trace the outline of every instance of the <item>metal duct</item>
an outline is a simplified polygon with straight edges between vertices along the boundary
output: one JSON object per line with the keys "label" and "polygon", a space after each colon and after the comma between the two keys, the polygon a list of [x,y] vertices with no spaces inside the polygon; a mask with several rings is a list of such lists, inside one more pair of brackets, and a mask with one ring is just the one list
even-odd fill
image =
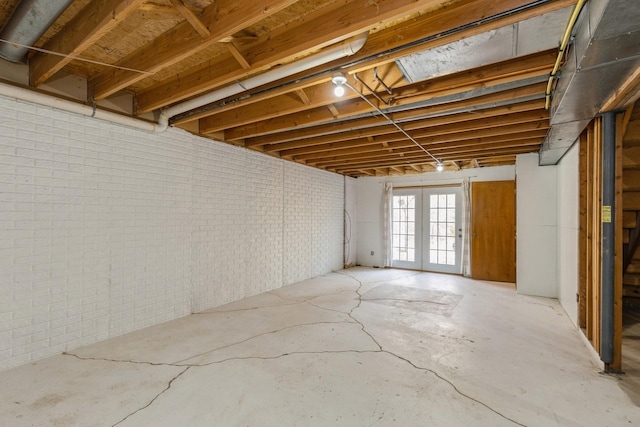
{"label": "metal duct", "polygon": [[[23,46],[33,46],[44,33],[71,3],[74,0],[22,0],[15,8],[10,18],[0,32],[0,39],[19,44]],[[26,62],[26,57],[28,52],[28,48],[14,45],[10,43],[2,42],[0,45],[0,57],[13,62]]]}
{"label": "metal duct", "polygon": [[552,126],[542,146],[540,153],[540,165],[555,165],[577,139],[586,126],[600,111],[605,101],[612,96],[621,83],[627,79],[640,65],[640,2],[636,0],[599,0],[586,3],[575,25],[573,35],[573,43],[567,54],[567,59],[559,77],[550,108]]}

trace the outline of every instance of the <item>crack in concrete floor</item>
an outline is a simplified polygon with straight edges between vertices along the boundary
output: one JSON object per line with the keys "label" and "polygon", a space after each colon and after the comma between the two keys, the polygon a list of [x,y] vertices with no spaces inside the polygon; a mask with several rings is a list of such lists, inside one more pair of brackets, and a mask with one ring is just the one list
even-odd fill
{"label": "crack in concrete floor", "polygon": [[[318,295],[309,295],[306,288],[293,288],[290,295],[280,295],[279,290],[267,292],[281,300],[282,304],[273,304],[273,299],[265,305],[214,310],[197,314],[201,316],[240,313],[264,309],[275,309],[299,306],[304,304],[317,309],[345,316],[344,319],[333,321],[318,321],[290,324],[255,333],[240,340],[216,346],[196,354],[185,354],[183,358],[169,363],[140,360],[127,360],[122,358],[88,357],[68,352],[63,354],[82,360],[89,360],[118,363],[142,364],[152,366],[170,366],[176,368],[185,368],[170,378],[164,379],[166,385],[156,384],[157,395],[152,388],[147,400],[138,403],[138,408],[128,407],[129,414],[118,421],[114,426],[132,422],[132,418],[155,406],[159,398],[171,392],[180,378],[180,384],[189,384],[195,378],[191,375],[185,380],[186,374],[199,372],[199,368],[236,361],[260,360],[271,361],[298,355],[345,354],[385,354],[412,369],[423,372],[433,377],[435,381],[444,384],[452,390],[451,397],[455,394],[484,408],[495,416],[514,425],[526,425],[504,414],[489,404],[460,389],[456,382],[437,370],[415,361],[413,357],[401,354],[408,350],[402,347],[389,349],[386,343],[389,338],[384,335],[384,331],[372,332],[369,327],[376,331],[381,327],[378,322],[370,323],[369,307],[373,304],[362,305],[380,299],[410,302],[411,298],[367,298],[365,290],[369,291],[376,288],[376,284],[393,282],[424,274],[417,273],[368,282],[366,277],[362,278],[343,272],[334,273],[349,279],[337,284],[342,289]],[[362,349],[352,348],[350,344],[339,344],[345,348],[318,350],[297,350],[295,345],[291,351],[284,351],[277,353],[278,347],[268,347],[266,352],[275,349],[276,354],[255,354],[256,350],[264,351],[260,346],[261,341],[246,347],[241,345],[263,337],[289,331],[284,337],[295,340],[298,335],[294,328],[303,328],[318,325],[352,325],[353,331],[361,331],[361,337],[366,346]],[[229,357],[198,363],[196,359],[227,349],[232,349]],[[440,360],[456,353],[459,349],[453,349],[433,359],[437,365]],[[553,305],[540,301],[524,301],[525,303],[533,305],[542,305],[555,309]],[[385,414],[376,413],[376,419],[373,423],[385,422]],[[456,338],[473,344],[474,339]],[[339,335],[349,329],[336,329]],[[437,335],[449,339],[449,334]],[[306,313],[298,308],[296,312]],[[346,298],[336,298],[343,294]],[[421,299],[414,302],[426,302]],[[380,337],[382,342],[376,336],[381,333]],[[227,355],[223,352],[218,357]],[[313,314],[322,318],[321,314]],[[302,294],[296,298],[296,293]],[[430,331],[424,331],[428,336]],[[348,293],[354,296],[349,298]],[[361,311],[364,307],[368,310]],[[366,344],[370,339],[370,345]],[[242,352],[248,353],[242,356]]]}
{"label": "crack in concrete floor", "polygon": [[[417,365],[409,359],[384,348],[372,334],[366,328],[363,322],[355,317],[354,312],[361,307],[363,301],[371,301],[367,299],[363,300],[361,290],[365,284],[354,276],[341,272],[336,273],[354,280],[358,285],[354,291],[343,290],[332,293],[319,295],[298,300],[287,298],[274,292],[270,293],[286,301],[293,301],[293,304],[285,304],[266,306],[260,306],[242,309],[225,310],[206,312],[200,314],[230,313],[254,310],[266,308],[301,304],[305,303],[320,309],[348,315],[352,322],[343,321],[327,322],[313,322],[291,325],[258,334],[237,342],[226,344],[172,363],[163,363],[88,357],[84,357],[68,352],[62,353],[83,360],[97,360],[109,362],[143,364],[153,366],[163,366],[186,367],[169,381],[166,388],[161,391],[145,405],[132,412],[112,426],[117,426],[138,413],[148,408],[161,396],[169,391],[174,382],[192,368],[204,367],[233,361],[254,360],[274,360],[293,355],[328,354],[341,354],[354,353],[358,354],[385,353],[409,365],[414,369],[429,373],[448,385],[459,395],[484,407],[498,416],[516,425],[527,426],[507,416],[482,401],[463,392],[451,381],[435,370]],[[343,324],[354,323],[359,325],[363,333],[367,335],[378,348],[377,350],[334,350],[312,351],[291,351],[272,356],[238,356],[226,358],[221,360],[197,364],[185,363],[198,357],[245,343],[260,337],[274,334],[297,327],[324,324]],[[347,312],[320,306],[309,301],[315,299],[336,295],[345,292],[355,292],[357,304]],[[383,420],[383,414],[376,422]]]}
{"label": "crack in concrete floor", "polygon": [[358,320],[353,316],[353,312],[360,307],[363,300],[360,291],[365,284],[354,276],[341,272],[337,272],[337,273],[351,278],[360,284],[355,292],[358,296],[359,303],[349,314],[349,316],[361,325],[363,332],[370,336],[373,341],[377,344],[381,351],[399,359],[407,363],[414,368],[420,370],[430,373],[451,386],[456,393],[481,405],[502,418],[511,422],[516,425],[526,427],[526,425],[506,416],[482,401],[464,393],[450,380],[446,378],[436,371],[429,368],[419,366],[408,359],[383,348],[381,344],[374,338],[372,334],[367,331],[363,323]]}
{"label": "crack in concrete floor", "polygon": [[151,406],[158,398],[170,390],[173,383],[175,381],[189,370],[192,367],[187,367],[175,376],[168,382],[167,387],[160,392],[155,396],[144,406],[132,412],[123,418],[119,421],[112,425],[112,427],[116,427],[117,425],[121,424],[131,417],[140,412]]}

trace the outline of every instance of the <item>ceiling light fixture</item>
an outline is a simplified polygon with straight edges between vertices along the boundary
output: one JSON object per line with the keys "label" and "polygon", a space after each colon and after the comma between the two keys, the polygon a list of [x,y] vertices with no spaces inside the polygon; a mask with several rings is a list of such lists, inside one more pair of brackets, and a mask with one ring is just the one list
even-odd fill
{"label": "ceiling light fixture", "polygon": [[439,172],[445,169],[441,161],[434,156],[412,137],[388,115],[373,103],[362,93],[350,84],[348,82],[343,72],[335,72],[332,77],[332,82],[335,86],[334,93],[338,96],[342,96],[345,91],[344,87],[348,87],[381,115],[391,124],[393,125],[412,142],[425,153],[435,161],[437,165],[436,168]]}
{"label": "ceiling light fixture", "polygon": [[346,76],[342,73],[341,72],[337,72],[333,74],[332,78],[332,82],[335,86],[334,91],[335,96],[340,97],[344,95],[345,91],[344,86],[347,82]]}

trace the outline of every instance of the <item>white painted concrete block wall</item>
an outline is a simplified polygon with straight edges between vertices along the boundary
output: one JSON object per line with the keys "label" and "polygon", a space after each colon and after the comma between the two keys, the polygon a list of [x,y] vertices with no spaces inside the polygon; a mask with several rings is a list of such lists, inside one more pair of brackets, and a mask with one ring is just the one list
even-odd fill
{"label": "white painted concrete block wall", "polygon": [[292,163],[286,163],[284,173],[284,201],[285,205],[284,220],[287,226],[284,230],[284,239],[285,263],[283,269],[284,283],[289,284],[325,273],[327,269],[321,266],[331,266],[331,269],[338,269],[343,263],[343,249],[336,250],[336,245],[343,246],[343,239],[344,178],[338,175],[311,169]]}
{"label": "white painted concrete block wall", "polygon": [[357,207],[357,202],[358,190],[357,192],[358,179],[352,178],[346,178],[345,183],[345,226],[344,265],[355,265],[357,257],[357,244],[358,240],[357,227],[358,222]]}
{"label": "white painted concrete block wall", "polygon": [[250,151],[198,138],[177,129],[154,135],[26,103],[0,98],[0,366],[1,370],[195,312],[336,269],[342,266],[343,177],[296,165]]}

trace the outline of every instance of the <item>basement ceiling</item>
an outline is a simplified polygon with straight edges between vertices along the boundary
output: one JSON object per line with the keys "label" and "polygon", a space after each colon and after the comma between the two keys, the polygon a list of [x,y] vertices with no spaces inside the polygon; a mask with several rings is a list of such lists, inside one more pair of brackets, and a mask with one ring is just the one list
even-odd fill
{"label": "basement ceiling", "polygon": [[[87,78],[86,102],[101,101],[127,94],[133,94],[132,115],[146,118],[209,93],[209,99],[171,117],[170,124],[203,136],[319,168],[354,177],[428,172],[434,170],[437,158],[448,169],[514,164],[516,154],[538,152],[550,126],[545,103],[546,82],[557,56],[559,42],[576,0],[258,0],[73,0],[31,45],[38,48],[19,60],[28,64],[29,86],[41,89],[66,74]],[[288,72],[274,72],[322,55],[356,36],[348,55]],[[7,0],[0,7],[0,38],[7,40],[7,23],[16,24],[11,15],[21,1]],[[344,72],[351,87],[340,99],[334,95],[331,77],[337,71]],[[377,111],[383,111],[422,147],[418,147]],[[255,88],[248,79],[266,75]]]}

